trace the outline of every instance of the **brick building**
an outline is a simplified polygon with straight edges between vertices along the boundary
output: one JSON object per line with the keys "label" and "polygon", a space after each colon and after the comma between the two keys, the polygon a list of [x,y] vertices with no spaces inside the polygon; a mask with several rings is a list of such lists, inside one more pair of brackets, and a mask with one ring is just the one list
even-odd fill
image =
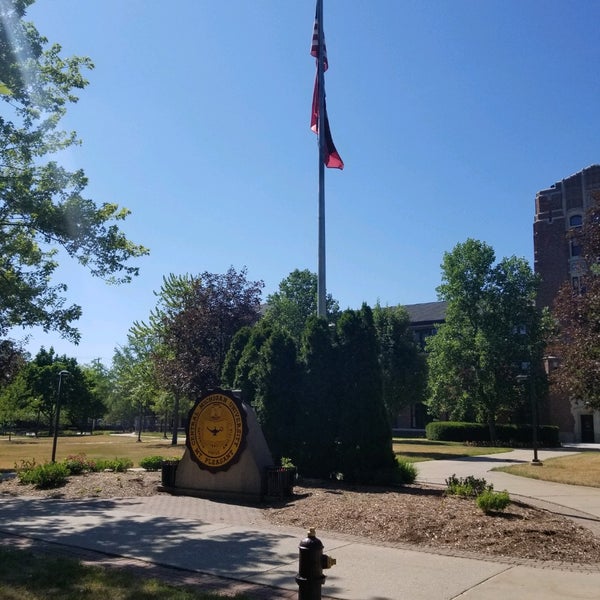
{"label": "brick building", "polygon": [[[579,289],[581,276],[585,267],[577,240],[569,238],[568,232],[581,227],[586,213],[594,201],[592,193],[600,191],[600,165],[592,165],[554,184],[549,188],[538,192],[535,199],[534,240],[534,270],[542,277],[537,305],[551,307],[556,293],[564,282],[569,281],[575,289]],[[552,392],[547,408],[549,420],[560,427],[561,441],[600,442],[600,413],[589,409],[585,403],[585,399],[569,399]],[[550,370],[557,361],[549,357],[546,361],[546,368]]]}

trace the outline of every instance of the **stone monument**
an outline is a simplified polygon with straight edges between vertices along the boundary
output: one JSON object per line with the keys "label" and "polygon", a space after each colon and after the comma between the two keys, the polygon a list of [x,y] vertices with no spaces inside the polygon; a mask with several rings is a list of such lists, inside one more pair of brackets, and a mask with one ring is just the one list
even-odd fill
{"label": "stone monument", "polygon": [[210,498],[235,499],[258,501],[265,495],[267,470],[273,466],[273,460],[261,428],[252,407],[242,401],[240,393],[221,389],[213,389],[202,396],[190,411],[186,431],[186,449],[183,457],[177,466],[173,480],[175,485],[165,486],[163,481],[163,489],[169,493]]}

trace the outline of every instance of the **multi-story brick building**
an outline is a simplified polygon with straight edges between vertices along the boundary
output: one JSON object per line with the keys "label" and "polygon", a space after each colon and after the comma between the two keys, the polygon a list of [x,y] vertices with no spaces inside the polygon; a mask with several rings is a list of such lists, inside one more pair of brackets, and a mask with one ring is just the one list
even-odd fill
{"label": "multi-story brick building", "polygon": [[[568,235],[570,231],[576,230],[582,226],[586,212],[594,202],[594,193],[600,192],[600,165],[592,165],[554,184],[550,188],[539,191],[535,198],[534,243],[534,268],[541,278],[540,290],[538,296],[538,306],[551,308],[558,289],[566,282],[570,282],[574,289],[579,289],[580,281],[585,265],[580,253],[581,249],[576,237]],[[600,413],[587,407],[584,399],[570,399],[552,392],[547,408],[547,415],[553,423],[559,425],[562,441],[600,442]],[[551,369],[556,359],[550,358],[546,360],[546,368]]]}

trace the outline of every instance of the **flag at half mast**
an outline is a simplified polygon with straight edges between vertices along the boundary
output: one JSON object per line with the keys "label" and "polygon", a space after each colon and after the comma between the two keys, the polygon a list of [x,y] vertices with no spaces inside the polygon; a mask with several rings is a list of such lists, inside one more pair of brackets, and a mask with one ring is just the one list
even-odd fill
{"label": "flag at half mast", "polygon": [[[325,99],[324,83],[319,87],[319,80],[323,81],[323,74],[328,68],[328,63],[327,54],[324,36],[324,32],[320,31],[319,12],[317,7],[314,24],[310,55],[316,58],[317,70],[314,87],[312,103],[311,120],[311,130],[319,134],[320,119],[319,118],[320,106],[322,106],[323,114],[322,122],[324,139],[323,160],[326,167],[344,169],[344,164],[336,149],[332,138],[327,113]],[[322,67],[322,73],[319,73],[320,64]]]}

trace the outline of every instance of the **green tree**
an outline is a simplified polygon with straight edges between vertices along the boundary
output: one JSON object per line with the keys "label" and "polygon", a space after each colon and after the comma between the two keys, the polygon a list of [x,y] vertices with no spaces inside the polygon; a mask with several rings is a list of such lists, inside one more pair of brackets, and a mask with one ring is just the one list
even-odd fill
{"label": "green tree", "polygon": [[225,363],[225,377],[223,381],[224,385],[230,385],[235,388],[241,390],[244,401],[250,404],[255,405],[256,383],[255,370],[259,362],[260,354],[263,345],[272,335],[273,329],[266,321],[261,320],[253,326],[241,328],[233,339]]}
{"label": "green tree", "polygon": [[89,365],[82,365],[81,370],[85,379],[86,389],[85,403],[80,401],[77,405],[77,409],[69,413],[72,420],[80,426],[80,430],[83,431],[85,426],[89,423],[91,431],[93,431],[96,421],[104,416],[107,410],[107,400],[110,394],[111,384],[108,370],[98,358]]}
{"label": "green tree", "polygon": [[260,424],[274,459],[277,461],[283,457],[295,458],[297,451],[298,429],[297,425],[300,384],[300,369],[297,358],[297,352],[295,343],[289,334],[276,329],[265,341],[260,350],[258,362],[253,370],[252,377],[255,391],[254,406]]}
{"label": "green tree", "polygon": [[168,398],[172,398],[172,445],[178,445],[178,435],[183,399],[191,396],[187,379],[183,377],[177,363],[175,352],[166,342],[166,327],[169,320],[175,319],[177,315],[191,299],[193,293],[194,279],[190,274],[180,275],[170,274],[163,278],[161,289],[154,294],[158,298],[156,306],[151,312],[147,322],[140,321],[134,323],[129,332],[129,342],[138,349],[130,355],[130,359],[145,362],[144,372],[152,373],[155,382],[161,382],[156,386],[168,392]]}
{"label": "green tree", "polygon": [[130,213],[109,202],[97,206],[83,195],[88,180],[82,170],[70,172],[59,165],[56,158],[60,151],[80,142],[74,132],[60,131],[60,122],[70,104],[77,102],[76,92],[88,84],[82,72],[93,67],[88,57],[62,57],[60,44],[49,45],[47,39],[40,35],[34,25],[23,20],[27,9],[34,0],[8,0],[0,5],[0,99],[7,109],[0,119],[0,336],[13,326],[28,327],[38,325],[45,330],[55,330],[77,343],[80,335],[72,323],[81,316],[81,308],[76,305],[67,306],[63,295],[68,288],[62,283],[53,283],[52,276],[56,268],[59,248],[90,270],[91,274],[115,283],[127,282],[138,273],[138,268],[129,264],[131,259],[148,253],[146,249],[129,241],[116,225]]}
{"label": "green tree", "polygon": [[176,378],[183,383],[186,394],[191,397],[219,385],[227,351],[235,334],[243,327],[254,324],[259,319],[261,290],[264,284],[260,281],[248,281],[246,268],[238,272],[232,266],[224,275],[205,272],[191,281],[191,288],[179,309],[165,314],[162,320],[161,341],[172,353],[167,371],[163,370],[165,378]]}
{"label": "green tree", "polygon": [[[306,269],[302,270],[296,269],[280,282],[278,291],[267,297],[267,305],[264,317],[267,322],[288,332],[299,345],[308,318],[317,314],[317,275]],[[339,315],[339,303],[328,293],[326,301],[328,319],[332,322],[336,321]]]}
{"label": "green tree", "polygon": [[329,478],[336,470],[336,455],[339,411],[341,402],[340,393],[341,382],[338,376],[338,355],[335,343],[335,333],[326,320],[315,316],[310,317],[303,333],[300,359],[303,370],[303,375],[300,388],[301,396],[296,408],[298,433],[294,458],[301,473],[308,477]]}
{"label": "green tree", "polygon": [[32,361],[28,363],[21,373],[24,379],[26,393],[29,400],[29,412],[36,412],[43,417],[49,428],[49,432],[53,433],[57,403],[59,375],[60,371],[67,371],[69,375],[62,378],[60,399],[63,410],[61,414],[61,421],[68,420],[71,424],[82,426],[83,421],[87,422],[87,418],[96,410],[93,401],[88,381],[76,359],[65,355],[57,355],[52,347],[48,350],[42,347]]}
{"label": "green tree", "polygon": [[400,306],[383,308],[378,303],[373,310],[373,317],[379,343],[379,356],[382,378],[382,387],[383,399],[390,422],[393,422],[402,408],[424,400],[427,380],[427,371],[425,359],[419,348],[409,327],[410,319],[407,310]]}
{"label": "green tree", "polygon": [[115,405],[119,407],[122,416],[130,425],[137,420],[138,426],[138,441],[141,441],[141,436],[143,425],[143,418],[146,412],[152,405],[153,400],[158,391],[149,347],[145,344],[146,340],[140,336],[128,334],[128,344],[115,350],[111,372],[113,380],[111,404],[114,412]]}
{"label": "green tree", "polygon": [[551,351],[560,359],[559,367],[553,374],[553,385],[571,398],[582,400],[595,409],[600,409],[600,219],[600,194],[597,194],[595,205],[586,214],[582,230],[574,233],[580,238],[583,257],[587,266],[587,272],[582,278],[582,286],[578,289],[573,289],[569,281],[560,289],[552,309],[553,314],[557,322],[557,329],[553,338]]}
{"label": "green tree", "polygon": [[342,394],[338,426],[338,467],[346,481],[376,482],[381,478],[387,478],[396,465],[392,449],[391,432],[382,397],[382,385],[381,370],[378,363],[379,349],[372,311],[366,304],[359,311],[347,310],[342,313],[337,326],[339,350],[339,375]]}
{"label": "green tree", "polygon": [[495,423],[500,413],[511,414],[522,397],[518,384],[518,377],[522,370],[522,363],[531,360],[532,348],[540,348],[542,328],[533,326],[537,317],[535,302],[538,280],[525,260],[517,257],[504,258],[495,265],[495,253],[489,245],[472,239],[456,245],[452,252],[445,253],[442,264],[442,283],[437,290],[440,299],[447,301],[446,321],[438,329],[437,334],[427,339],[429,378],[429,410],[435,416],[488,422],[491,439],[495,440]]}
{"label": "green tree", "polygon": [[0,425],[9,432],[9,439],[17,421],[25,416],[24,410],[26,403],[22,378],[17,382],[20,373],[26,364],[28,356],[19,343],[9,339],[0,341]]}

